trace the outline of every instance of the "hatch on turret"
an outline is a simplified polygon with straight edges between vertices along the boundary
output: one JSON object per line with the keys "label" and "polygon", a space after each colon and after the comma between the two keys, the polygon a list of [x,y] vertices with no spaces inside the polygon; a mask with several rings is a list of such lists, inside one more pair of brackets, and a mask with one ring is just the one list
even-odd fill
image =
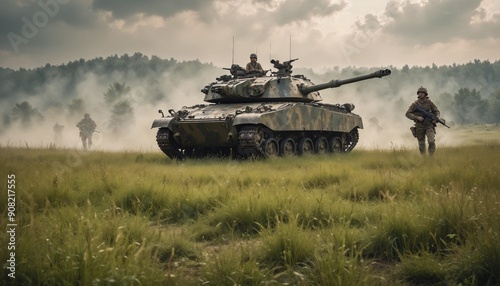
{"label": "hatch on turret", "polygon": [[342,80],[332,80],[329,82],[316,85],[303,75],[292,75],[292,62],[298,59],[293,59],[282,63],[276,60],[270,60],[277,71],[273,72],[268,77],[266,72],[257,75],[254,73],[248,74],[238,65],[232,65],[231,68],[224,68],[231,71],[231,75],[224,75],[217,78],[217,81],[206,86],[202,91],[205,95],[204,101],[214,103],[267,102],[314,102],[322,100],[318,91],[329,88],[335,88],[343,85],[373,78],[380,78],[391,74],[390,70],[381,70],[368,74]]}
{"label": "hatch on turret", "polygon": [[235,63],[228,69],[232,74],[219,76],[215,81],[205,86],[202,91],[205,95],[205,101],[214,104],[201,104],[183,108],[177,111],[170,109],[166,117],[161,110],[162,118],[153,121],[152,128],[158,128],[156,139],[159,148],[171,159],[199,158],[217,156],[239,158],[249,158],[300,155],[314,153],[320,154],[350,152],[359,141],[359,129],[363,129],[363,122],[359,115],[352,113],[354,104],[331,104],[321,103],[319,91],[373,78],[380,78],[391,74],[391,70],[381,70],[366,74],[344,79],[334,79],[326,83],[314,84],[303,75],[292,75],[292,62],[298,59],[281,62],[274,60],[270,61],[276,70],[268,75],[269,71],[248,72]]}
{"label": "hatch on turret", "polygon": [[311,102],[322,100],[318,92],[313,92],[306,95],[300,92],[299,87],[304,85],[308,86],[313,84],[309,80],[302,76],[287,76],[283,77],[269,76],[261,76],[263,77],[243,78],[239,78],[222,81],[217,81],[206,88],[207,92],[204,101],[213,103],[248,102],[257,102],[262,101],[266,102],[273,101]]}

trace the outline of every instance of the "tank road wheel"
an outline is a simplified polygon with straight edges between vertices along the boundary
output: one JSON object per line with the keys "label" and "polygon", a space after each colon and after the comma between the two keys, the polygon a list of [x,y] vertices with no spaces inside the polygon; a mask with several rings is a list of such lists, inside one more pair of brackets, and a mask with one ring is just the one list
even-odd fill
{"label": "tank road wheel", "polygon": [[306,138],[302,138],[298,145],[298,154],[301,155],[308,154],[312,154],[314,151],[314,146],[312,141],[310,138],[304,137]]}
{"label": "tank road wheel", "polygon": [[160,128],[157,133],[156,140],[159,147],[169,158],[173,159],[184,160],[185,156],[173,138],[172,133],[169,129],[165,128]]}
{"label": "tank road wheel", "polygon": [[330,147],[331,153],[338,154],[338,153],[342,153],[344,150],[343,143],[342,145],[342,141],[339,137],[335,137],[331,140]]}
{"label": "tank road wheel", "polygon": [[291,138],[285,138],[280,141],[280,143],[279,152],[281,156],[292,156],[296,154],[296,145],[295,141]]}
{"label": "tank road wheel", "polygon": [[327,139],[324,137],[320,137],[315,140],[314,149],[316,153],[321,154],[325,154],[329,152],[329,148]]}
{"label": "tank road wheel", "polygon": [[262,146],[263,154],[266,158],[274,157],[278,156],[279,152],[278,143],[275,138],[268,138],[263,144]]}

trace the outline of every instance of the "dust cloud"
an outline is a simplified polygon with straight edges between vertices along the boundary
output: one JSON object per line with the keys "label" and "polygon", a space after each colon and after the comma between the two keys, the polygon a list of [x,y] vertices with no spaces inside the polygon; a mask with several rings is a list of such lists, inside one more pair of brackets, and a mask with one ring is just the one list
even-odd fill
{"label": "dust cloud", "polygon": [[[355,105],[354,113],[362,116],[364,128],[359,130],[360,138],[356,149],[376,150],[401,149],[417,149],[417,143],[410,130],[414,123],[404,115],[411,104],[417,99],[416,90],[422,85],[426,86],[430,92],[429,96],[440,110],[442,118],[446,118],[448,125],[452,120],[445,107],[450,105],[434,95],[458,88],[454,83],[439,87],[431,84],[435,81],[422,79],[416,81],[414,85],[401,86],[398,91],[387,92],[392,90],[387,80],[389,77],[371,79],[358,83],[354,83],[320,91],[324,103],[338,104],[351,103]],[[436,129],[436,146],[452,146],[462,144],[454,136],[451,130],[439,124]],[[334,79],[346,79],[344,78],[328,78],[323,75],[310,78],[316,85]],[[374,67],[370,72],[378,70]]]}
{"label": "dust cloud", "polygon": [[[12,114],[13,106],[26,100],[34,108],[28,123],[21,120],[11,120],[10,124],[0,125],[0,146],[38,148],[59,148],[82,149],[82,144],[76,124],[84,117],[84,113],[88,112],[97,125],[96,131],[93,135],[93,150],[116,151],[159,151],[156,144],[156,129],[151,129],[152,122],[161,116],[158,112],[159,108],[165,111],[171,108],[175,109],[203,102],[203,95],[200,90],[214,79],[217,74],[202,74],[186,78],[181,80],[173,78],[169,71],[155,77],[157,89],[151,90],[149,82],[124,73],[114,73],[104,80],[92,73],[87,73],[80,76],[74,93],[69,95],[65,94],[66,79],[54,80],[46,86],[35,96],[19,94],[9,100],[9,105],[3,104],[0,110],[5,117]],[[113,82],[122,83],[131,88],[129,92],[120,99],[125,102],[132,108],[128,113],[120,118],[121,122],[113,122],[114,105],[106,101],[104,95],[110,87]],[[70,112],[68,106],[72,104],[75,100],[80,100],[84,103],[81,110]],[[58,138],[54,129],[55,124],[64,126]],[[224,72],[221,68],[220,73]]]}
{"label": "dust cloud", "polygon": [[[28,122],[15,121],[7,126],[3,126],[0,135],[0,146],[40,148],[58,148],[81,149],[82,145],[76,125],[83,117],[84,112],[88,112],[97,125],[97,131],[93,137],[93,150],[116,151],[130,151],[159,152],[155,141],[156,129],[151,129],[152,122],[161,116],[157,109],[162,109],[166,113],[168,109],[178,110],[183,107],[203,103],[204,94],[199,91],[218,76],[227,73],[220,68],[214,67],[202,72],[183,77],[176,75],[174,71],[167,71],[158,76],[145,80],[136,76],[133,72],[114,72],[104,79],[91,72],[80,75],[73,94],[65,94],[66,79],[54,80],[43,88],[36,96],[20,94],[11,99],[17,102],[27,101],[44,117]],[[356,148],[372,149],[417,148],[416,139],[412,137],[409,128],[414,124],[404,116],[410,104],[416,99],[416,89],[425,82],[402,88],[388,95],[389,83],[383,79],[371,79],[361,86],[356,83],[320,92],[324,103],[353,103],[356,107],[353,112],[363,117],[364,129],[360,129],[360,140]],[[118,127],[113,122],[113,103],[107,102],[104,95],[113,82],[122,83],[130,87],[130,91],[120,99],[127,102],[131,108]],[[452,135],[449,129],[439,126],[436,138],[438,146],[460,144]],[[454,86],[428,86],[431,98],[440,106],[440,101],[432,96],[444,90],[453,90]],[[76,99],[83,100],[83,108],[77,112],[69,112],[68,107]],[[56,138],[56,133],[53,128],[55,124],[64,125],[60,138]],[[324,82],[332,79],[321,76],[311,79],[316,83]],[[12,106],[5,106],[1,108],[2,113],[9,115],[12,111]],[[151,89],[150,80],[155,82],[155,89]],[[446,118],[446,110],[441,109],[442,117]]]}

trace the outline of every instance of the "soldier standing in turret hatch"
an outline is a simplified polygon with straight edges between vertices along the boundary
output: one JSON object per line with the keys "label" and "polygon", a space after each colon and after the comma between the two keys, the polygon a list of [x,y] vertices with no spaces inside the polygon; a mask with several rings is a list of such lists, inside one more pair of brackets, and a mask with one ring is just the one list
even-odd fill
{"label": "soldier standing in turret hatch", "polygon": [[83,119],[76,125],[80,130],[80,136],[83,144],[84,150],[90,149],[92,145],[92,134],[95,132],[96,124],[90,117],[89,113],[85,113]]}
{"label": "soldier standing in turret hatch", "polygon": [[406,117],[415,122],[415,126],[411,128],[413,134],[417,139],[420,153],[424,156],[426,152],[425,139],[426,135],[427,137],[429,154],[432,155],[434,154],[436,148],[435,141],[435,127],[437,122],[433,120],[425,122],[423,114],[419,111],[415,110],[417,105],[439,118],[440,112],[435,104],[429,99],[427,89],[421,86],[417,91],[417,99],[409,108],[406,113]]}
{"label": "soldier standing in turret hatch", "polygon": [[256,73],[264,74],[264,71],[260,63],[257,62],[257,55],[254,53],[253,52],[250,56],[250,61],[246,66],[246,72],[247,74]]}

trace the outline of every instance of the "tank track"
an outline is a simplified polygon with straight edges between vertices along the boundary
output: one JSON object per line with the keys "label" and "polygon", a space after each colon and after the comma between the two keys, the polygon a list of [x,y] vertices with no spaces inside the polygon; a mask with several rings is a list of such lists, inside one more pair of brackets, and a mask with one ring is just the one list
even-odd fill
{"label": "tank track", "polygon": [[248,157],[255,157],[264,156],[264,152],[260,146],[263,141],[263,136],[262,131],[260,128],[252,126],[246,126],[242,127],[238,134],[238,154]]}
{"label": "tank track", "polygon": [[164,152],[169,158],[173,159],[177,159],[184,160],[185,156],[175,144],[175,143],[172,138],[172,135],[170,130],[166,128],[160,128],[157,133],[156,140],[158,145],[162,152]]}
{"label": "tank track", "polygon": [[357,144],[359,140],[359,135],[358,128],[354,128],[348,135],[347,133],[346,143],[344,147],[344,152],[348,152],[352,151]]}
{"label": "tank track", "polygon": [[[265,140],[265,132],[261,128],[253,126],[246,126],[240,129],[238,140],[239,144],[238,149],[239,154],[248,157],[266,157],[264,150],[262,148],[262,144]],[[359,140],[359,132],[357,128],[355,128],[349,133],[345,135],[345,139],[344,152],[350,152],[354,149],[357,144]]]}
{"label": "tank track", "polygon": [[[266,137],[272,137],[272,134],[267,134],[263,128],[256,126],[243,126],[238,133],[238,145],[237,150],[233,150],[233,156],[236,155],[248,158],[266,157],[264,150],[262,148],[262,143],[265,141]],[[173,139],[171,131],[166,128],[159,128],[156,138],[157,143],[162,152],[163,152],[171,159],[183,160],[187,157],[182,150],[177,145]],[[345,139],[344,152],[351,152],[357,144],[359,140],[359,133],[357,127],[349,133],[345,135]]]}

